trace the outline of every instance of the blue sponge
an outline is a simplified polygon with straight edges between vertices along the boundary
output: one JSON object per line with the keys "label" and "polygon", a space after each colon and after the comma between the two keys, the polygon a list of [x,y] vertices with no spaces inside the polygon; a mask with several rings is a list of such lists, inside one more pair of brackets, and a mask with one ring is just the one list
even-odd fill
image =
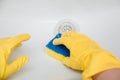
{"label": "blue sponge", "polygon": [[51,40],[50,41],[46,46],[48,48],[52,50],[58,54],[60,54],[66,57],[69,57],[70,56],[70,52],[68,48],[65,47],[65,46],[61,44],[62,45],[53,45],[53,40],[57,38],[60,38],[62,34],[59,33]]}

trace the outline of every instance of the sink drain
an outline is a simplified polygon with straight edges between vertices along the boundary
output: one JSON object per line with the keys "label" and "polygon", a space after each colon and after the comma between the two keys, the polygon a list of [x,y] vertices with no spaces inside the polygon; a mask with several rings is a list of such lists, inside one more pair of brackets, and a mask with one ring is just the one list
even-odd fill
{"label": "sink drain", "polygon": [[79,29],[79,25],[74,22],[71,20],[60,20],[62,21],[58,22],[55,28],[55,34],[59,33],[63,34],[62,33],[69,31],[77,31],[78,33]]}

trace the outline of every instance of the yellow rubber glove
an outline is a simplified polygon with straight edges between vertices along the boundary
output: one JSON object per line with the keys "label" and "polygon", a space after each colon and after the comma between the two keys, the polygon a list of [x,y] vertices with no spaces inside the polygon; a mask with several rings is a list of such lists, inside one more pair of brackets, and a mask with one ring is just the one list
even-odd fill
{"label": "yellow rubber glove", "polygon": [[55,39],[53,42],[54,45],[58,45],[62,44],[66,46],[70,51],[70,57],[66,57],[62,55],[58,54],[54,51],[48,48],[46,48],[47,53],[52,57],[60,61],[64,64],[73,69],[78,70],[82,70],[82,76],[83,80],[93,80],[92,77],[97,74],[106,70],[112,69],[115,68],[120,68],[120,61],[114,56],[109,52],[105,50],[102,49],[97,43],[86,36],[85,35],[74,32],[73,32],[69,31],[71,32],[66,32],[62,34],[61,38]]}
{"label": "yellow rubber glove", "polygon": [[21,34],[23,35],[19,35],[15,37],[11,38],[0,38],[0,80],[4,80],[11,75],[19,70],[23,65],[27,63],[28,59],[28,57],[26,56],[21,57],[17,59],[10,64],[8,64],[8,59],[12,51],[17,47],[21,46],[21,43],[24,41],[29,39],[30,37],[30,35],[28,34]]}

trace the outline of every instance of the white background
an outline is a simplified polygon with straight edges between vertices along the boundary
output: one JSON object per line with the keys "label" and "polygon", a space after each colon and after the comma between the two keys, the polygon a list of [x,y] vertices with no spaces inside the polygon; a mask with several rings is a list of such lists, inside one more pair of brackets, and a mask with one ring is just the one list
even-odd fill
{"label": "white background", "polygon": [[80,73],[69,69],[61,64],[60,62],[48,56],[45,51],[45,46],[50,39],[55,35],[54,33],[54,29],[57,22],[63,19],[71,19],[80,25],[80,32],[85,34],[87,35],[98,42],[104,49],[108,50],[118,57],[119,59],[120,57],[120,27],[120,0],[0,0],[0,37],[11,37],[24,33],[28,33],[31,35],[31,39],[28,41],[23,43],[23,46],[19,48],[14,51],[10,58],[10,62],[20,56],[25,55],[29,55],[30,59],[29,63],[20,70],[20,71],[8,78],[8,80],[81,80],[81,78]]}

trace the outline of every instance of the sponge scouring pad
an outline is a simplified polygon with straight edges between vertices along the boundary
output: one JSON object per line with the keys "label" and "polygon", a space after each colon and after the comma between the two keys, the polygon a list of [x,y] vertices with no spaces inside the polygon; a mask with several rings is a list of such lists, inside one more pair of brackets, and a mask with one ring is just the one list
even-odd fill
{"label": "sponge scouring pad", "polygon": [[59,38],[60,38],[62,34],[58,33],[52,40],[50,40],[46,46],[47,48],[53,51],[58,54],[60,54],[66,57],[69,57],[70,56],[70,52],[68,48],[67,49],[64,45],[60,44],[62,45],[53,45],[53,43],[54,39]]}

